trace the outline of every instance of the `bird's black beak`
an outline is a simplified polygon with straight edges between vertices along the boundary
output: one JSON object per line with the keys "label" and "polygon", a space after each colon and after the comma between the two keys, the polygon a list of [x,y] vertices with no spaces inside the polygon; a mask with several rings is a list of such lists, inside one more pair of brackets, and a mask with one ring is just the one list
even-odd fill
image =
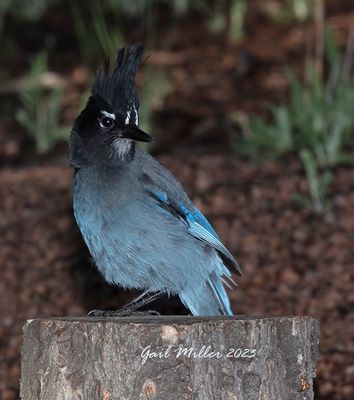
{"label": "bird's black beak", "polygon": [[151,136],[140,129],[135,125],[127,125],[129,126],[125,127],[122,133],[122,137],[124,138],[131,139],[136,141],[145,142],[152,142],[152,138]]}

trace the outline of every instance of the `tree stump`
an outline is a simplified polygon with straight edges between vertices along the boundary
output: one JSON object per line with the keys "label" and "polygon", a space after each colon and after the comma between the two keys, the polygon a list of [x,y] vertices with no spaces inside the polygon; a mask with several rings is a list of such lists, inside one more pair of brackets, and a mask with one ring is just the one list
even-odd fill
{"label": "tree stump", "polygon": [[277,318],[239,317],[197,317],[153,316],[155,317],[95,318],[53,318],[30,320],[24,327],[24,338],[22,352],[21,399],[26,400],[133,400],[138,399],[179,400],[183,399],[220,400],[294,400],[313,399],[313,380],[318,359],[319,323],[308,317],[281,317]]}

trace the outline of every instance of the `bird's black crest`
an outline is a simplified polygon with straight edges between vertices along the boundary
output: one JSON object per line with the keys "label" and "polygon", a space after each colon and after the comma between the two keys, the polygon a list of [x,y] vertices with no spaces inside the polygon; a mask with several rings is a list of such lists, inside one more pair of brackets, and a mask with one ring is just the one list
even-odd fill
{"label": "bird's black crest", "polygon": [[104,65],[100,70],[97,76],[96,83],[94,84],[92,92],[93,96],[99,96],[109,103],[113,109],[120,109],[128,107],[129,103],[134,104],[138,109],[138,101],[135,88],[135,79],[138,67],[140,65],[144,49],[142,45],[126,46],[118,50],[115,65],[111,68],[109,60],[106,61]]}

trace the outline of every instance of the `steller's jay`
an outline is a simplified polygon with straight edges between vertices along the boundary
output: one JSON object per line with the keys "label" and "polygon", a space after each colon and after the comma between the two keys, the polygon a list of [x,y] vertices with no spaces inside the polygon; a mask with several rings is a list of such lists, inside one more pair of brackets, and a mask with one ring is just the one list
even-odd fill
{"label": "steller's jay", "polygon": [[241,271],[235,259],[223,245],[218,235],[200,211],[196,208],[174,176],[156,160],[144,151],[135,147],[135,141],[150,142],[152,137],[138,128],[138,115],[139,103],[135,87],[135,76],[143,54],[143,46],[139,45],[120,49],[114,67],[110,68],[108,62],[99,72],[87,105],[74,122],[70,142],[70,161],[75,171],[73,187],[73,205],[75,218],[95,263],[107,282],[127,288],[143,289],[143,294],[120,310],[109,312],[94,311],[91,315],[128,315],[135,310],[165,294],[177,294],[185,306],[196,316],[215,315],[233,315],[224,285],[231,287],[235,285],[228,267],[234,267],[237,273]]}

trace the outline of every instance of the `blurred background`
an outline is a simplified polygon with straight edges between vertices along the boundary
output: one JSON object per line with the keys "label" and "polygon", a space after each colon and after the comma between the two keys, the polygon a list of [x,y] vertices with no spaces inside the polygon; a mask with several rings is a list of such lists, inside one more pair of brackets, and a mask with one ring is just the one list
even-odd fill
{"label": "blurred background", "polygon": [[[66,0],[1,0],[0,8],[0,316],[0,400],[18,399],[19,387],[21,329],[27,319],[46,316],[85,315],[89,310],[117,308],[137,294],[108,286],[95,270],[73,219],[71,200],[71,172],[67,160],[67,142],[73,120],[85,103],[97,68],[105,56],[114,57],[117,47],[138,42],[146,44],[146,57],[137,79],[141,101],[140,124],[156,139],[149,150],[181,180],[190,196],[211,221],[243,268],[244,276],[238,280],[239,288],[230,294],[235,314],[272,315],[308,315],[319,319],[322,327],[321,356],[315,386],[317,400],[354,399],[354,146],[354,2],[350,0],[139,0]],[[177,299],[165,300],[155,305],[162,313],[186,313]]]}

